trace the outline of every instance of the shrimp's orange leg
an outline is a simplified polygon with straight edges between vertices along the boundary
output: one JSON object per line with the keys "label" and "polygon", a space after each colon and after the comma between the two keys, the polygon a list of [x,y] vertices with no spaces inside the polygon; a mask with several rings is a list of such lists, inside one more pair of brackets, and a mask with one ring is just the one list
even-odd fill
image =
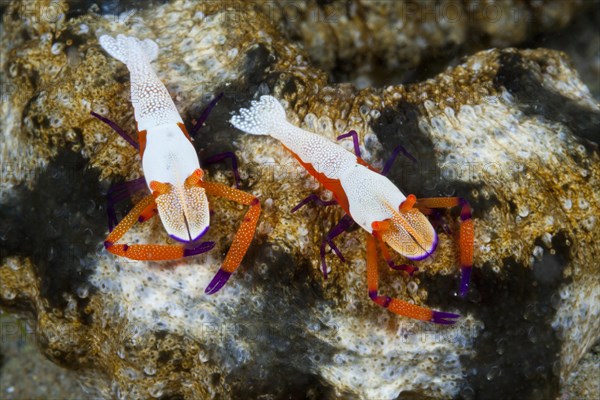
{"label": "shrimp's orange leg", "polygon": [[141,200],[123,219],[112,231],[105,240],[104,245],[107,250],[113,254],[135,260],[172,260],[195,255],[208,251],[214,247],[214,242],[205,242],[194,248],[187,248],[181,245],[134,244],[136,245],[121,244],[115,243],[126,234],[136,222],[140,221],[143,214],[148,215],[151,211],[156,208],[156,204],[153,195],[148,195]]}
{"label": "shrimp's orange leg", "polygon": [[220,269],[204,291],[208,294],[213,294],[220,290],[227,281],[231,275],[239,266],[242,260],[245,255],[254,235],[261,209],[259,199],[250,194],[230,187],[222,184],[212,182],[198,181],[197,184],[204,188],[207,194],[225,198],[242,204],[250,206],[239,229],[234,238],[232,244]]}
{"label": "shrimp's orange leg", "polygon": [[138,218],[138,222],[141,223],[146,221],[150,219],[155,216],[158,212],[158,210],[155,202],[149,204],[141,213]]}
{"label": "shrimp's orange leg", "polygon": [[474,224],[471,214],[471,208],[469,204],[465,199],[458,197],[442,197],[438,198],[422,198],[418,199],[415,207],[426,214],[431,213],[431,209],[436,208],[446,208],[461,207],[460,219],[461,219],[459,235],[459,242],[461,269],[461,278],[460,293],[461,297],[466,296],[469,288],[473,261],[474,243]]}
{"label": "shrimp's orange leg", "polygon": [[371,234],[367,234],[367,281],[369,297],[377,304],[399,315],[420,320],[432,322],[445,325],[454,324],[460,316],[456,314],[437,311],[415,305],[402,300],[391,298],[392,297],[378,295],[378,285],[377,252],[376,243],[374,238]]}

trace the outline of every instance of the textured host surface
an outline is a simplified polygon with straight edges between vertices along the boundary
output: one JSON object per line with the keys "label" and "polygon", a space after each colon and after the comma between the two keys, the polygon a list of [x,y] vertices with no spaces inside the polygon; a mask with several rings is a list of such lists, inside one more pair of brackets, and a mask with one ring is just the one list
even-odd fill
{"label": "textured host surface", "polygon": [[[6,82],[18,88],[2,105],[4,183],[29,183],[29,190],[9,186],[0,213],[11,231],[1,235],[0,305],[7,310],[27,310],[35,326],[37,346],[53,361],[82,373],[85,382],[106,397],[148,398],[277,397],[282,393],[363,398],[429,397],[475,397],[495,393],[498,397],[554,398],[582,355],[598,337],[598,208],[598,154],[582,133],[592,140],[597,108],[564,53],[547,50],[496,49],[474,54],[436,76],[410,85],[378,86],[357,91],[352,85],[327,83],[327,73],[316,69],[299,47],[288,41],[252,3],[224,10],[219,3],[175,1],[139,10],[125,23],[116,23],[118,18],[70,10],[56,23],[22,14],[20,3],[11,3],[4,14],[1,53],[6,56]],[[223,291],[209,298],[202,291],[217,270],[246,209],[226,201],[210,201],[215,210],[207,239],[218,243],[208,255],[173,263],[127,262],[107,256],[101,244],[106,232],[103,194],[111,184],[141,176],[139,153],[105,125],[89,116],[91,110],[110,118],[135,136],[128,70],[99,46],[95,31],[160,38],[161,55],[152,63],[187,123],[192,123],[215,93],[227,92],[201,131],[200,151],[209,152],[216,145],[239,154],[243,184],[266,205],[252,254]],[[407,193],[419,196],[460,195],[472,202],[476,227],[475,267],[472,290],[465,302],[454,296],[458,277],[454,237],[442,233],[436,255],[418,264],[421,272],[411,277],[380,265],[381,293],[463,315],[460,325],[450,329],[410,323],[378,308],[368,297],[365,280],[364,232],[356,229],[335,240],[348,264],[327,253],[331,278],[324,282],[319,266],[319,246],[324,234],[343,216],[339,207],[307,207],[293,215],[289,210],[310,193],[332,198],[274,139],[247,136],[226,123],[235,112],[260,92],[280,99],[292,124],[332,140],[351,129],[357,130],[365,159],[379,166],[399,142],[421,162],[416,169],[400,157],[390,173],[390,180]],[[128,234],[131,243],[171,243],[157,217]],[[207,171],[207,178],[231,185],[221,169]],[[321,23],[323,29],[342,29],[346,22]],[[455,230],[455,213],[443,214]],[[351,139],[340,144],[352,150]]]}

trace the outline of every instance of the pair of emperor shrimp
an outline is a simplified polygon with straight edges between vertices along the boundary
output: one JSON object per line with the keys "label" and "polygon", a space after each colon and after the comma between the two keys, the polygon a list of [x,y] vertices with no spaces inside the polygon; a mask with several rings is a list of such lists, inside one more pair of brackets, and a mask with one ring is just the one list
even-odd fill
{"label": "pair of emperor shrimp", "polygon": [[[145,197],[112,229],[117,217],[109,203],[109,220],[111,231],[105,241],[106,250],[116,255],[138,260],[172,260],[196,255],[212,250],[214,242],[195,243],[207,232],[209,221],[207,194],[225,198],[250,206],[221,267],[206,289],[205,293],[212,294],[220,290],[240,264],[253,237],[260,212],[260,203],[255,196],[221,184],[204,181],[198,158],[186,128],[169,94],[152,69],[150,62],[159,55],[156,42],[118,35],[116,39],[105,35],[98,40],[106,52],[126,65],[131,75],[131,95],[137,127],[139,144],[113,122],[93,112],[93,116],[106,123],[140,152],[145,177],[121,184],[110,191],[111,203],[126,198],[130,191],[136,191],[148,186],[152,193]],[[460,243],[462,272],[460,293],[463,297],[468,290],[473,254],[474,228],[469,204],[463,199],[457,197],[416,199],[415,195],[406,196],[385,176],[399,149],[379,174],[361,158],[356,131],[352,131],[337,138],[353,137],[356,156],[325,138],[298,128],[287,122],[284,109],[274,97],[262,96],[259,102],[253,101],[250,109],[241,109],[240,114],[230,119],[233,125],[244,132],[256,135],[270,135],[281,142],[304,167],[327,189],[333,192],[335,201],[324,202],[312,194],[291,211],[295,211],[312,200],[325,205],[339,204],[347,213],[326,236],[321,246],[321,263],[326,277],[325,248],[327,243],[344,262],[343,256],[332,241],[356,222],[367,232],[367,280],[369,296],[375,303],[399,315],[440,324],[454,324],[459,315],[432,310],[378,294],[377,243],[390,267],[412,274],[416,268],[393,263],[385,244],[410,259],[420,260],[430,256],[436,248],[438,240],[435,231],[424,214],[430,214],[433,208],[461,207]],[[158,213],[167,234],[183,244],[168,245],[150,244],[116,244],[136,222],[144,222]],[[192,137],[202,124],[216,100],[204,112],[192,131]],[[232,160],[237,180],[235,156],[226,154],[212,159],[217,161],[229,156]]]}
{"label": "pair of emperor shrimp", "polygon": [[339,136],[338,140],[353,136],[355,155],[339,145],[323,137],[296,127],[287,121],[285,111],[277,99],[271,96],[262,96],[259,101],[252,101],[250,109],[242,109],[229,121],[237,128],[252,135],[269,135],[282,143],[309,173],[333,194],[335,200],[327,202],[321,200],[313,193],[294,208],[293,212],[312,200],[323,205],[339,204],[346,214],[332,230],[325,236],[321,245],[321,264],[326,278],[325,245],[329,246],[343,262],[343,257],[332,240],[347,230],[356,222],[366,231],[367,253],[367,277],[368,295],[375,303],[399,315],[440,324],[453,324],[460,316],[456,314],[437,311],[415,305],[405,301],[378,294],[377,243],[389,266],[394,269],[403,270],[411,274],[416,270],[413,266],[396,265],[389,254],[386,244],[402,255],[413,260],[422,260],[432,255],[438,243],[436,232],[425,215],[437,208],[461,207],[459,239],[462,272],[460,295],[464,297],[468,290],[472,265],[474,241],[474,227],[469,204],[460,197],[422,198],[418,199],[412,194],[406,196],[385,176],[393,161],[400,151],[412,158],[400,145],[381,172],[375,170],[361,158],[357,135],[355,131]]}
{"label": "pair of emperor shrimp", "polygon": [[[113,122],[93,112],[93,116],[106,123],[140,152],[144,174],[144,178],[120,184],[109,191],[109,227],[111,231],[104,243],[106,249],[113,254],[135,260],[173,260],[197,255],[212,250],[214,242],[197,243],[209,228],[209,207],[207,195],[221,197],[250,206],[220,269],[204,291],[208,294],[216,293],[227,281],[240,264],[252,240],[261,210],[259,200],[251,194],[217,183],[204,181],[198,157],[189,134],[167,90],[149,64],[158,56],[158,45],[153,41],[148,39],[141,41],[135,38],[119,35],[115,38],[105,35],[99,38],[100,45],[109,54],[126,65],[130,73],[131,95],[137,127],[139,144]],[[117,244],[136,222],[144,222],[158,213],[166,232],[181,244]],[[127,198],[130,192],[142,190],[146,185],[151,191],[112,229],[116,219],[113,202]],[[216,101],[205,111],[192,131],[193,136]],[[234,171],[237,180],[235,157],[230,153],[212,159],[219,160],[230,156],[234,165]]]}

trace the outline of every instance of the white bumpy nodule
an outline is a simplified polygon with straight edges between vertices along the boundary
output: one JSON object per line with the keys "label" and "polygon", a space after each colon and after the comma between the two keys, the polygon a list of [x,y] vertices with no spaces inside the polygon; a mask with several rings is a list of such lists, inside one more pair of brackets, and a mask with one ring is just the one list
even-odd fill
{"label": "white bumpy nodule", "polygon": [[145,58],[148,63],[156,59],[158,55],[158,46],[152,39],[146,39],[142,41],[134,37],[128,37],[120,34],[115,38],[108,35],[102,35],[99,39],[100,44],[111,56],[127,65],[130,65],[140,61],[140,58]]}
{"label": "white bumpy nodule", "polygon": [[239,114],[232,117],[230,121],[236,128],[250,134],[259,135],[268,135],[277,132],[280,128],[287,123],[286,118],[285,110],[276,98],[272,96],[264,95],[257,101],[252,101],[249,109],[240,109]]}
{"label": "white bumpy nodule", "polygon": [[[130,73],[130,82],[131,98],[139,131],[148,131],[160,125],[182,123],[181,117],[169,93],[152,68],[151,63],[158,55],[158,45],[151,39],[140,40],[134,37],[128,37],[120,34],[115,38],[105,35],[99,37],[99,43],[108,54],[126,65]],[[175,130],[180,131],[176,125]]]}

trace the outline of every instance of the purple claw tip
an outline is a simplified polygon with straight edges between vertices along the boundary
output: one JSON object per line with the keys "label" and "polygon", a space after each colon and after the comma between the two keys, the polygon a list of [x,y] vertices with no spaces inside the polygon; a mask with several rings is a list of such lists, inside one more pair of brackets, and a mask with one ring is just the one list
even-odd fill
{"label": "purple claw tip", "polygon": [[450,313],[437,311],[433,311],[433,316],[432,314],[431,322],[438,324],[447,325],[451,325],[457,322],[456,320],[461,317],[459,316],[461,315]]}
{"label": "purple claw tip", "polygon": [[209,226],[208,226],[204,228],[196,237],[191,240],[191,242],[195,242],[196,241],[202,237],[206,234],[209,228]]}
{"label": "purple claw tip", "polygon": [[462,270],[461,282],[460,287],[460,296],[464,298],[467,294],[469,289],[470,284],[470,280],[472,269],[471,267],[463,267]]}
{"label": "purple claw tip", "polygon": [[219,270],[205,290],[205,294],[213,294],[220,290],[225,284],[232,274],[221,269]]}
{"label": "purple claw tip", "polygon": [[186,257],[193,256],[204,253],[209,251],[215,246],[215,242],[209,241],[205,242],[204,242],[198,246],[190,249],[184,249],[184,253],[183,256]]}
{"label": "purple claw tip", "polygon": [[105,249],[107,249],[113,245],[113,242],[109,241],[105,241],[104,244]]}

